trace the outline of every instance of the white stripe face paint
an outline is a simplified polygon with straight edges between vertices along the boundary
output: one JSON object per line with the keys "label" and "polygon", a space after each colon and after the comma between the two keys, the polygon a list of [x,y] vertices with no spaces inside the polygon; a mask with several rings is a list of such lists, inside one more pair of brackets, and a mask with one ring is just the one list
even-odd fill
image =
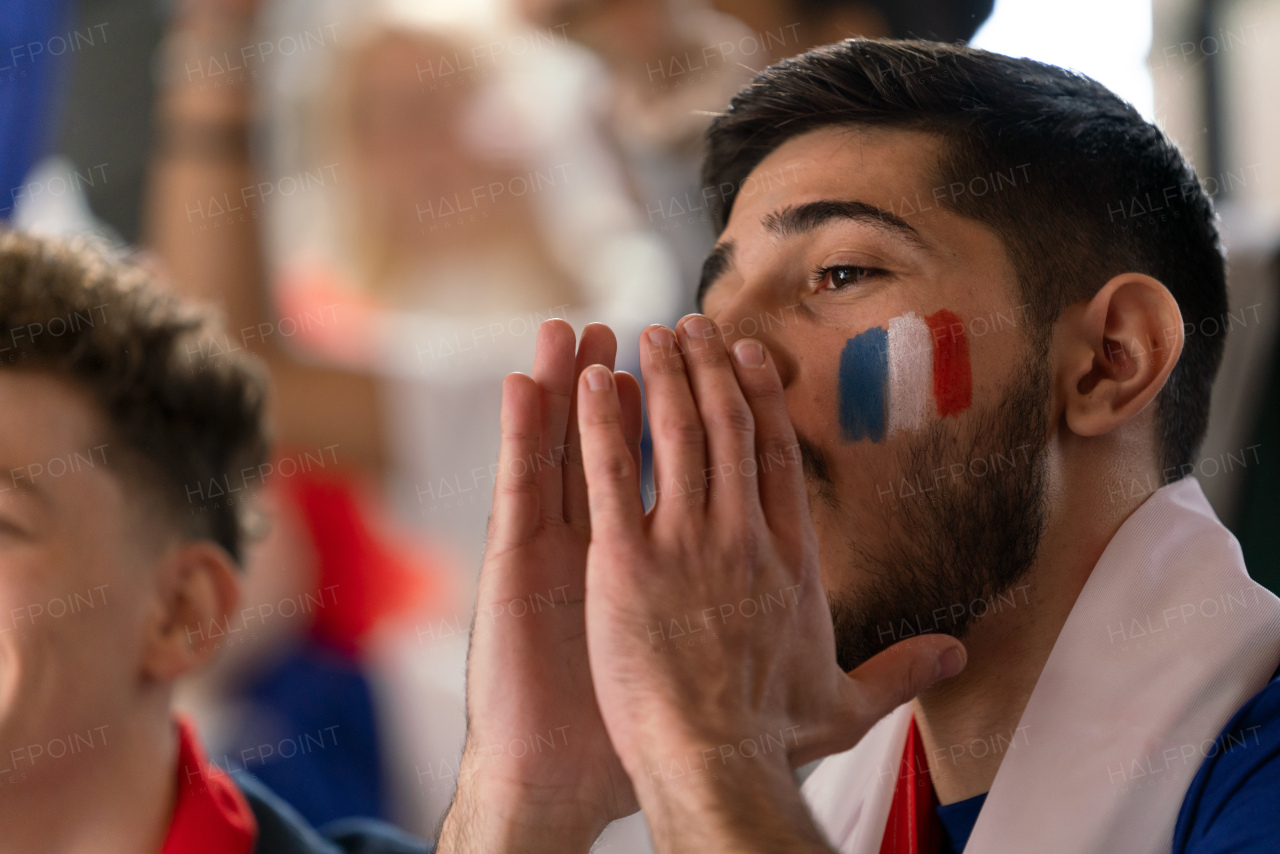
{"label": "white stripe face paint", "polygon": [[933,354],[929,326],[912,312],[889,320],[888,325],[888,380],[889,434],[920,429],[930,409],[933,380]]}

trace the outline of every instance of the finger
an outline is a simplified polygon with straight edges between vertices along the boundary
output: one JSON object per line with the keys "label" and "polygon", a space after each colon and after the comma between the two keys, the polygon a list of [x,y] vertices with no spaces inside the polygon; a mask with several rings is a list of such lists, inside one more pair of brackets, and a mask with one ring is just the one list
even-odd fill
{"label": "finger", "polygon": [[787,410],[784,390],[773,359],[761,342],[745,338],[734,343],[732,357],[739,386],[753,417],[755,429],[755,467],[758,473],[759,499],[769,526],[773,530],[792,534],[804,530],[809,521],[808,499],[797,438]]}
{"label": "finger", "polygon": [[501,415],[501,438],[498,473],[495,484],[486,548],[487,552],[500,553],[525,542],[532,537],[538,526],[540,491],[538,473],[527,462],[537,451],[540,433],[539,416],[539,389],[531,377],[514,372],[504,379]]}
{"label": "finger", "polygon": [[967,662],[967,653],[962,643],[953,637],[942,634],[926,634],[900,642],[883,651],[849,673],[846,685],[848,700],[846,707],[856,721],[869,726],[894,709],[913,698],[941,680],[955,676],[963,670]]}
{"label": "finger", "polygon": [[629,450],[623,424],[622,410],[612,372],[599,365],[588,367],[580,378],[578,388],[578,417],[590,510],[593,543],[602,537],[631,541],[639,538],[643,510],[638,490],[638,469]]}
{"label": "finger", "polygon": [[652,326],[641,337],[642,371],[654,458],[655,511],[660,519],[669,516],[683,520],[689,519],[694,508],[705,505],[706,493],[705,473],[706,455],[705,433],[691,389],[684,359],[672,331],[662,326]]}
{"label": "finger", "polygon": [[623,431],[626,442],[638,472],[642,470],[641,444],[642,434],[642,394],[637,378],[624,371],[618,371],[613,375],[617,385],[621,409]]}
{"label": "finger", "polygon": [[[575,394],[571,403],[567,440],[567,450],[564,474],[564,520],[584,530],[589,530],[590,519],[586,481],[584,476],[577,410],[578,398]],[[616,355],[616,338],[610,328],[604,324],[592,323],[584,329],[574,368],[575,389],[583,370],[590,365],[599,364],[612,369]]]}
{"label": "finger", "polygon": [[574,362],[575,332],[565,320],[551,319],[541,324],[538,331],[532,377],[540,391],[541,415],[540,436],[537,456],[531,459],[539,475],[541,511],[545,516],[560,519],[563,513],[564,462],[567,449],[567,431],[575,381]]}
{"label": "finger", "polygon": [[755,456],[755,432],[754,419],[741,390],[733,365],[718,326],[702,315],[690,315],[679,322],[678,331],[698,410],[706,435],[710,504],[711,510],[738,520],[755,520],[761,517]]}

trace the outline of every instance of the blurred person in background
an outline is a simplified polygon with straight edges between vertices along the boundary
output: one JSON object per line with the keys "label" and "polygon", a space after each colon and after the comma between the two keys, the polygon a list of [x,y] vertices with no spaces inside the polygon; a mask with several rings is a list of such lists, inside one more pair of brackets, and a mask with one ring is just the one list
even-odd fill
{"label": "blurred person in background", "polygon": [[340,58],[327,110],[317,117],[314,140],[329,137],[332,157],[348,174],[336,184],[345,192],[338,208],[350,282],[347,287],[379,307],[464,317],[527,312],[553,306],[576,310],[585,300],[580,286],[550,250],[533,201],[539,177],[548,183],[566,179],[550,170],[539,176],[518,144],[518,130],[484,102],[483,81],[448,80],[439,62],[468,54],[469,42],[442,33],[395,24],[374,29]]}
{"label": "blurred person in background", "polygon": [[511,0],[524,17],[538,27],[562,26],[569,37],[591,50],[605,66],[612,91],[600,104],[607,138],[612,142],[650,227],[666,241],[679,263],[682,291],[678,314],[691,311],[702,264],[715,241],[709,213],[713,199],[723,197],[727,190],[702,186],[698,173],[703,153],[703,134],[715,114],[765,66],[817,46],[853,37],[924,38],[949,42],[967,42],[992,12],[994,0],[733,0],[678,2],[671,0]]}
{"label": "blurred person in background", "polygon": [[[222,307],[229,324],[225,339],[203,342],[190,359],[235,362],[250,350],[267,362],[273,382],[271,414],[281,450],[268,469],[252,472],[267,487],[274,528],[265,547],[253,555],[246,607],[228,623],[200,628],[216,643],[235,651],[187,697],[204,715],[216,756],[232,765],[249,765],[315,823],[352,815],[387,816],[394,811],[387,758],[400,752],[387,733],[397,722],[384,708],[401,689],[399,679],[373,680],[410,619],[453,613],[447,573],[420,546],[394,531],[380,505],[376,480],[385,462],[376,382],[359,372],[305,363],[278,342],[299,324],[342,322],[334,307],[325,315],[276,316],[266,291],[255,218],[226,211],[259,183],[249,161],[249,84],[243,73],[205,76],[212,63],[228,64],[229,52],[252,42],[248,28],[256,3],[198,2],[184,6],[166,43],[164,87],[157,106],[157,141],[147,228],[149,241],[179,291]],[[191,513],[206,513],[210,504],[241,501],[251,484],[235,474],[189,490]],[[275,748],[308,735],[325,743],[325,749],[290,753]]]}
{"label": "blurred person in background", "polygon": [[718,10],[735,16],[755,32],[767,33],[789,26],[796,27],[799,47],[791,51],[770,41],[765,42],[770,49],[766,64],[771,64],[815,46],[832,43],[856,36],[867,38],[918,38],[951,43],[968,42],[990,15],[994,7],[994,0],[956,0],[949,2],[934,0],[712,0],[712,5]]}
{"label": "blurred person in background", "polygon": [[[474,45],[490,45],[495,33],[426,26],[411,16],[377,9],[272,34],[271,19],[255,30],[258,3],[198,0],[183,7],[166,40],[146,233],[180,292],[224,307],[231,343],[211,342],[206,358],[237,358],[237,347],[263,357],[273,375],[273,416],[285,451],[277,465],[319,457],[326,462],[268,484],[276,525],[251,572],[247,601],[269,615],[294,602],[310,605],[307,619],[247,619],[237,651],[186,697],[210,730],[212,754],[249,767],[316,824],[348,813],[392,817],[426,835],[448,803],[462,737],[462,682],[466,627],[465,599],[483,544],[497,445],[498,377],[528,363],[538,322],[550,316],[604,316],[626,329],[669,310],[663,256],[616,204],[604,199],[582,158],[545,162],[516,89],[542,79],[535,67],[513,75],[495,60],[465,72]],[[282,98],[275,83],[296,68],[264,59],[268,46],[296,37],[324,44],[319,72]],[[286,758],[269,745],[340,720],[350,748]],[[281,139],[297,143],[283,157],[257,156],[249,144],[256,93],[270,114],[266,151],[279,155]],[[388,529],[394,512],[375,498],[378,492],[431,539],[432,557]]]}
{"label": "blurred person in background", "polygon": [[663,245],[642,226],[613,165],[582,126],[576,103],[586,87],[572,72],[563,30],[532,32],[460,13],[443,21],[421,11],[430,4],[384,3],[349,8],[345,18],[329,18],[307,5],[286,1],[268,7],[263,26],[267,38],[334,27],[337,36],[327,51],[314,51],[271,69],[263,91],[268,137],[263,166],[266,176],[330,175],[332,180],[291,195],[276,193],[267,211],[266,257],[278,272],[271,284],[283,314],[335,305],[342,323],[311,327],[302,334],[311,352],[335,364],[376,377],[381,386],[389,489],[400,511],[447,548],[470,580],[483,546],[492,462],[496,449],[497,379],[531,359],[537,323],[557,315],[581,326],[590,318],[638,330],[646,318],[672,311],[675,277]]}

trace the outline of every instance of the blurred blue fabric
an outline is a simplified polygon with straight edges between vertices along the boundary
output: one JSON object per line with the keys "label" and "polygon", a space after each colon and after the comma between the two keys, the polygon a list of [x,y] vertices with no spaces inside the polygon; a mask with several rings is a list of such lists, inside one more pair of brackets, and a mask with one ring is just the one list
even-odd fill
{"label": "blurred blue fabric", "polygon": [[241,730],[230,738],[232,751],[225,764],[232,768],[242,765],[294,808],[314,827],[351,817],[388,818],[381,747],[372,692],[361,663],[308,639],[288,656],[253,680],[243,695],[251,711]]}
{"label": "blurred blue fabric", "polygon": [[74,20],[76,3],[72,0],[0,0],[0,194],[0,221],[12,216],[15,193],[36,161],[47,152],[60,116],[67,74],[71,64],[74,42],[66,39]]}

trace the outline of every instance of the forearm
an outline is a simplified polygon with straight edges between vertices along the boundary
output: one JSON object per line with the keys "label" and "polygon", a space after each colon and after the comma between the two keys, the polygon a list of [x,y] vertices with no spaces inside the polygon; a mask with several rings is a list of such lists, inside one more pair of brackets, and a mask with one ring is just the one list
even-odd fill
{"label": "forearm", "polygon": [[167,39],[155,116],[156,143],[150,173],[145,226],[146,241],[163,261],[176,289],[190,298],[222,306],[230,334],[239,337],[239,330],[271,321],[260,241],[257,200],[241,190],[257,186],[248,149],[251,78],[239,79],[236,72],[210,77],[204,73],[211,59],[239,53],[238,45],[252,42],[249,18],[236,15],[196,11],[177,21]]}
{"label": "forearm", "polygon": [[661,854],[692,854],[696,852],[728,852],[830,854],[831,850],[812,821],[784,751],[747,758],[739,754],[727,762],[718,759],[724,753],[716,746],[694,746],[683,749],[656,749],[645,763],[644,781],[633,776],[656,849]]}
{"label": "forearm", "polygon": [[241,46],[253,43],[250,14],[197,5],[176,22],[166,43],[162,84],[155,115],[157,142],[151,166],[145,228],[147,244],[161,258],[177,292],[197,301],[218,306],[224,313],[230,347],[242,347],[265,360],[273,380],[272,418],[276,435],[285,443],[303,449],[336,447],[338,463],[380,473],[385,466],[380,402],[374,380],[369,375],[302,363],[276,344],[280,336],[259,331],[274,324],[261,236],[264,212],[249,148],[252,79],[249,70],[208,74],[211,61],[242,56]]}

